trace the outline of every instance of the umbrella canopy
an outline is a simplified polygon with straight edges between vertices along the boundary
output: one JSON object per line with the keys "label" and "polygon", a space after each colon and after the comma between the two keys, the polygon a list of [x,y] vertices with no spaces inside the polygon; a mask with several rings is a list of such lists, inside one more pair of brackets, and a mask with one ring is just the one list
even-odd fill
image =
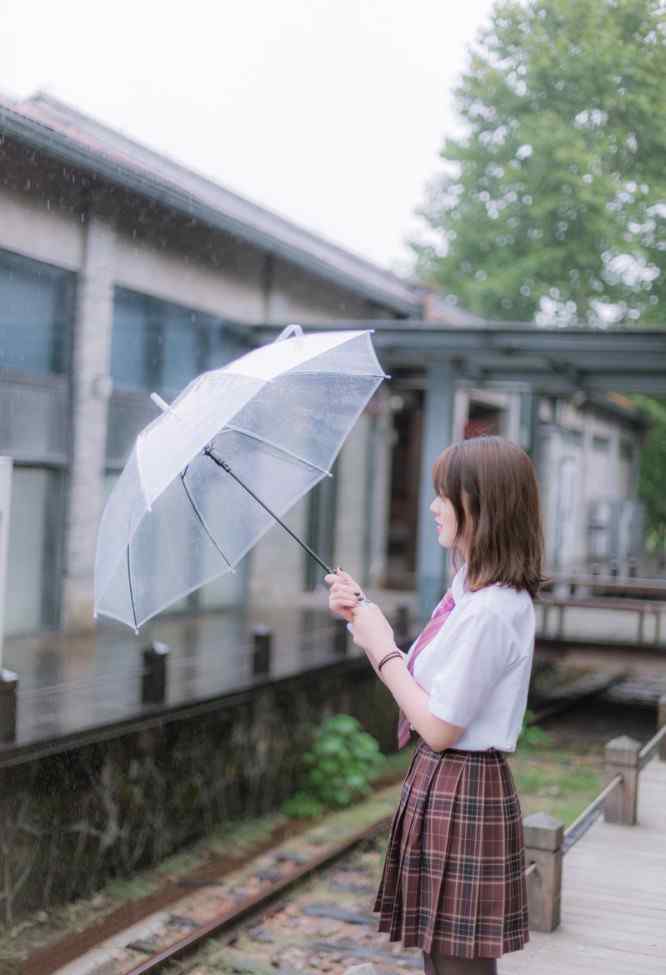
{"label": "umbrella canopy", "polygon": [[222,368],[204,373],[189,384],[170,406],[152,394],[164,412],[140,433],[124,469],[107,501],[98,532],[95,572],[95,612],[119,620],[135,629],[182,597],[233,568],[271,526],[325,476],[330,476],[330,468],[352,427],[385,375],[374,352],[370,330],[303,334],[299,326],[290,326],[272,343],[252,351]]}

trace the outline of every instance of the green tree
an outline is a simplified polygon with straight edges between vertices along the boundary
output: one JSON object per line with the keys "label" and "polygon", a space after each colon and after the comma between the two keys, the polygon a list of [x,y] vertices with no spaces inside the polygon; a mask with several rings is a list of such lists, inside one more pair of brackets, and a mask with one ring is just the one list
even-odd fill
{"label": "green tree", "polygon": [[645,504],[648,532],[647,540],[649,548],[660,553],[662,558],[666,555],[666,492],[663,487],[666,483],[666,399],[656,399],[636,395],[631,398],[650,417],[652,424],[641,453],[639,492]]}
{"label": "green tree", "polygon": [[446,139],[441,153],[444,171],[431,182],[422,213],[430,227],[429,244],[414,244],[418,275],[470,310],[499,320],[532,320],[544,316],[565,324],[576,320],[592,324],[607,320],[662,324],[659,299],[666,297],[666,7],[665,0],[507,0],[497,3],[488,28],[481,33],[454,97],[464,134]]}

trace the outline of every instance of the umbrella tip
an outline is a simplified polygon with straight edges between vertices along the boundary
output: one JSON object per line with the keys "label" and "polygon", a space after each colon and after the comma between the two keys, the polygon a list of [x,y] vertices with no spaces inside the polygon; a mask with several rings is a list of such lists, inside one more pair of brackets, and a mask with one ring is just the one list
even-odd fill
{"label": "umbrella tip", "polygon": [[299,324],[291,323],[284,328],[277,337],[275,341],[281,341],[289,338],[293,336],[299,337],[303,337],[303,329]]}
{"label": "umbrella tip", "polygon": [[150,399],[155,403],[162,412],[168,412],[170,409],[169,405],[165,402],[163,398],[159,396],[155,391],[150,394]]}

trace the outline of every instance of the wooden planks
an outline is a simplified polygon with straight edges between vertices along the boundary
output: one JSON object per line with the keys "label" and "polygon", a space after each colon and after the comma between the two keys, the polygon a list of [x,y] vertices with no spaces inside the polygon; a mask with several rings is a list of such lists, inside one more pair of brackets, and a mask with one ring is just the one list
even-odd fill
{"label": "wooden planks", "polygon": [[503,956],[498,965],[499,975],[520,975],[538,971],[540,975],[562,975],[566,972],[579,972],[591,975],[663,975],[666,971],[666,764],[655,757],[640,774],[637,827],[628,827],[605,823],[601,818],[565,857],[563,870],[562,923],[552,934],[530,933],[530,941],[523,950]]}

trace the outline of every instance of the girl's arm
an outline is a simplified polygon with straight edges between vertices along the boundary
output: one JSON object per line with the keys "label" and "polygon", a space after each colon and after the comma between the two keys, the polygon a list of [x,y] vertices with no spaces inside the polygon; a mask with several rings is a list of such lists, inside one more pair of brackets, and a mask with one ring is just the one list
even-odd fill
{"label": "girl's arm", "polygon": [[[404,659],[392,658],[383,665],[380,676],[403,712],[417,732],[433,751],[441,751],[454,746],[463,733],[465,729],[438,718],[430,712],[428,704],[429,696],[418,684],[408,670]],[[378,659],[391,649],[390,646],[379,655]],[[370,651],[366,650],[369,656]]]}
{"label": "girl's arm", "polygon": [[358,595],[361,591],[354,579],[339,569],[335,575],[326,575],[325,580],[330,586],[329,606],[332,612],[353,622],[353,637],[356,644],[364,649],[378,676],[386,685],[406,717],[426,743],[435,751],[441,751],[453,746],[463,733],[464,728],[450,723],[432,714],[428,705],[429,697],[408,671],[404,657],[390,659],[378,672],[377,664],[387,653],[396,648],[392,628],[377,605],[358,606]]}

